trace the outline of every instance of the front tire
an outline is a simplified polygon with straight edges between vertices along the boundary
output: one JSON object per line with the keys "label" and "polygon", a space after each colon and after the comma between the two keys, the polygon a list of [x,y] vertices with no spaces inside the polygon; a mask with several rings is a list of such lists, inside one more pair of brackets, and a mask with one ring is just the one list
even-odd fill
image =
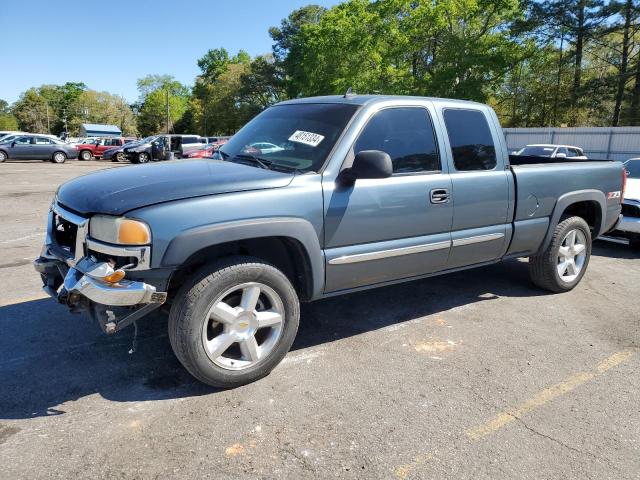
{"label": "front tire", "polygon": [[93,156],[91,152],[87,150],[85,150],[80,153],[80,159],[84,161],[89,161],[91,160]]}
{"label": "front tire", "polygon": [[168,326],[170,342],[177,357],[184,367],[198,380],[212,386],[230,388],[253,382],[267,375],[284,358],[295,338],[299,322],[299,301],[294,288],[286,276],[276,268],[255,258],[235,256],[224,259],[202,270],[178,292],[170,313]]}
{"label": "front tire", "polygon": [[124,154],[120,152],[115,154],[114,154],[112,158],[111,159],[112,162],[119,162],[124,161]]}
{"label": "front tire", "polygon": [[144,152],[142,152],[138,154],[137,158],[138,162],[136,163],[144,164],[142,163],[147,163],[150,161],[150,157],[148,153]]}
{"label": "front tire", "polygon": [[532,282],[539,287],[557,293],[565,292],[572,289],[580,282],[586,271],[590,258],[592,247],[591,233],[588,225],[582,217],[573,216],[565,219],[556,226],[551,242],[544,252],[538,255],[529,257],[529,271]]}
{"label": "front tire", "polygon": [[66,163],[65,162],[67,158],[66,154],[62,152],[55,152],[52,157],[52,162],[58,164]]}
{"label": "front tire", "polygon": [[8,158],[8,156],[6,152],[0,150],[0,163],[5,162]]}

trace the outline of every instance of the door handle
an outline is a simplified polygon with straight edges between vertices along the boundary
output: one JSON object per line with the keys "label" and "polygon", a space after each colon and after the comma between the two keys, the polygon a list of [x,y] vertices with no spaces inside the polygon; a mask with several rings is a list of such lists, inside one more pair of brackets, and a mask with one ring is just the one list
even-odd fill
{"label": "door handle", "polygon": [[434,204],[440,204],[449,202],[450,196],[448,189],[433,189],[430,193],[430,202]]}

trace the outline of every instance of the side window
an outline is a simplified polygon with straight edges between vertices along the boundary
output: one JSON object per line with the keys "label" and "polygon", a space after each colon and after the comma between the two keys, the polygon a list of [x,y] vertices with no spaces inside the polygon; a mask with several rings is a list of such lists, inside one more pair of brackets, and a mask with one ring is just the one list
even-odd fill
{"label": "side window", "polygon": [[563,147],[559,147],[556,152],[556,156],[557,158],[558,154],[564,154],[565,156],[569,156],[568,153],[567,148]]}
{"label": "side window", "polygon": [[18,145],[27,145],[31,144],[31,141],[32,137],[22,136],[24,137],[19,137],[15,139],[15,144]]}
{"label": "side window", "polygon": [[402,107],[385,109],[377,113],[370,119],[354,145],[354,153],[366,150],[380,150],[388,153],[392,160],[394,173],[437,172],[441,171],[441,165],[436,141],[430,116],[426,109],[415,107]]}
{"label": "side window", "polygon": [[452,109],[445,109],[443,114],[448,135],[451,146],[455,168],[459,171],[493,170],[497,163],[494,143],[488,123],[483,112],[476,110]]}
{"label": "side window", "polygon": [[581,156],[582,154],[578,149],[570,148],[568,150],[568,157],[574,157]]}
{"label": "side window", "polygon": [[35,137],[35,144],[38,145],[48,145],[52,143],[49,139],[42,137]]}

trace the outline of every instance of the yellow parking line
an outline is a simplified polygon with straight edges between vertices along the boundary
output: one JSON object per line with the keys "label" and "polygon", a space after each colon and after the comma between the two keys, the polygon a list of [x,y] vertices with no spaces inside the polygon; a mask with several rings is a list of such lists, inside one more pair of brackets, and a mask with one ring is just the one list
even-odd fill
{"label": "yellow parking line", "polygon": [[0,307],[4,307],[32,301],[35,301],[50,298],[50,297],[45,294],[39,294],[41,295],[18,299],[6,301],[0,301]]}
{"label": "yellow parking line", "polygon": [[517,407],[500,413],[484,424],[466,431],[467,436],[472,440],[476,440],[496,431],[525,414],[543,405],[556,398],[573,390],[577,387],[584,384],[625,361],[634,354],[630,351],[622,351],[614,354],[598,364],[595,369],[589,372],[582,372],[572,376],[566,380],[550,387],[540,392],[530,399]]}
{"label": "yellow parking line", "polygon": [[[516,408],[501,412],[484,424],[466,431],[467,437],[472,440],[476,440],[496,431],[527,413],[539,407],[560,396],[569,392],[628,360],[635,352],[625,350],[616,353],[597,364],[593,370],[576,374],[561,382],[542,391]],[[394,474],[398,479],[403,480],[415,469],[426,463],[435,459],[433,452],[426,452],[415,457],[409,463],[395,467]]]}

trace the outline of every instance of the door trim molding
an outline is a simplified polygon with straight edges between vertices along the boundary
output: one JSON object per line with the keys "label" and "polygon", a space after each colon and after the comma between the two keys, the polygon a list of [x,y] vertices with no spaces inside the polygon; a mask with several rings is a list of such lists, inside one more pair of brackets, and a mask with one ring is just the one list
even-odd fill
{"label": "door trim molding", "polygon": [[493,233],[489,234],[481,235],[469,237],[466,238],[454,239],[452,243],[454,247],[468,245],[490,241],[499,239],[504,237],[506,235],[503,233]]}
{"label": "door trim molding", "polygon": [[450,248],[451,244],[450,240],[447,241],[431,243],[385,250],[371,252],[351,255],[347,255],[332,259],[328,263],[331,265],[340,265],[387,258],[425,252]]}

